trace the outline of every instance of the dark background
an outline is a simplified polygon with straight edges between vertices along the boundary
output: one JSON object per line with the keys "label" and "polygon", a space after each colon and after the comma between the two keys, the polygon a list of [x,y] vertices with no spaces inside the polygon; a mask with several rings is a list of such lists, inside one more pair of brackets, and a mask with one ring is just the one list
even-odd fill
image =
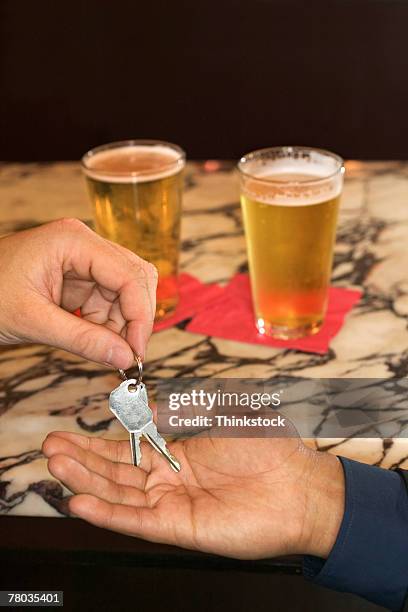
{"label": "dark background", "polygon": [[283,144],[305,144],[329,148],[348,158],[385,159],[407,159],[408,138],[408,0],[219,0],[132,0],[59,0],[1,0],[0,5],[0,160],[77,159],[90,147],[114,140],[133,137],[148,137],[175,141],[185,148],[190,158],[237,158],[246,151],[263,146]]}
{"label": "dark background", "polygon": [[[147,542],[94,527],[77,519],[2,516],[0,538],[0,590],[64,590],[64,607],[47,608],[64,612],[380,612],[384,609],[351,594],[335,592],[303,580],[300,561],[298,557],[268,559],[257,561],[239,561]],[[20,542],[20,549],[16,549],[16,540]]]}

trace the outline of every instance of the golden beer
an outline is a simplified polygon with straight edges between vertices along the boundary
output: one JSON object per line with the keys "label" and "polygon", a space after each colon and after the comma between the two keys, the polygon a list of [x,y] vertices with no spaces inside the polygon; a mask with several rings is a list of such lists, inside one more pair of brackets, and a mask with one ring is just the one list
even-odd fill
{"label": "golden beer", "polygon": [[157,294],[156,320],[173,313],[178,301],[177,283],[182,195],[182,173],[185,163],[185,153],[177,146],[156,141],[126,141],[99,147],[87,153],[82,160],[87,183],[95,214],[96,231],[104,237],[128,248],[157,267],[159,275]]}
{"label": "golden beer", "polygon": [[281,147],[257,151],[244,156],[239,163],[241,182],[241,200],[247,245],[252,294],[257,327],[260,333],[282,339],[296,338],[316,333],[320,328],[326,312],[339,203],[344,171],[341,158],[328,152],[304,147]]}

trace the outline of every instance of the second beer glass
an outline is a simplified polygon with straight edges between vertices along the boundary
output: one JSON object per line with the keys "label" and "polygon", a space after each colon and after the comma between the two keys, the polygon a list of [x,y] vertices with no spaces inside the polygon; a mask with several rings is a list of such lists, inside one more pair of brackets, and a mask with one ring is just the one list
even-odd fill
{"label": "second beer glass", "polygon": [[260,333],[282,339],[297,338],[319,332],[326,310],[340,195],[342,188],[344,168],[342,158],[327,151],[305,147],[277,147],[255,151],[244,156],[238,164],[241,182],[241,199],[246,236],[252,293],[257,327]]}
{"label": "second beer glass", "polygon": [[174,310],[178,301],[177,279],[179,252],[182,188],[182,173],[185,163],[185,154],[180,148],[172,144],[156,141],[131,140],[113,143],[96,148],[88,152],[82,159],[82,163],[95,213],[96,231],[104,237],[128,248],[157,267],[159,275],[157,297],[156,320],[171,314]]}

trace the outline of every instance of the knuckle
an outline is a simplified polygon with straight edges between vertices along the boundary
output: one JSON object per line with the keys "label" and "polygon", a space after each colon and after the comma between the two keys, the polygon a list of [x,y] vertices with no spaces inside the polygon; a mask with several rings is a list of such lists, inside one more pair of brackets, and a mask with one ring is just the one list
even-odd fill
{"label": "knuckle", "polygon": [[84,355],[88,355],[92,351],[94,354],[97,343],[97,339],[95,337],[95,333],[93,329],[86,329],[80,331],[76,336],[74,344],[78,353]]}
{"label": "knuckle", "polygon": [[147,268],[148,276],[150,276],[153,280],[157,280],[159,275],[156,266],[149,262],[147,262]]}
{"label": "knuckle", "polygon": [[158,279],[158,270],[153,264],[142,258],[133,252],[128,250],[128,260],[127,258],[128,265],[132,272],[137,275],[137,277],[149,280],[151,279],[156,280]]}
{"label": "knuckle", "polygon": [[74,231],[75,232],[82,231],[88,229],[85,223],[77,218],[73,217],[64,217],[53,222],[52,222],[60,232],[70,232]]}
{"label": "knuckle", "polygon": [[143,264],[143,260],[140,257],[136,256],[134,257],[136,258],[129,260],[129,265],[132,275],[134,275],[136,279],[141,279],[146,280],[147,276],[147,274],[145,268]]}
{"label": "knuckle", "polygon": [[134,264],[139,270],[145,279],[150,280],[152,279],[155,280],[158,278],[158,271],[156,267],[151,263],[145,260],[138,257]]}

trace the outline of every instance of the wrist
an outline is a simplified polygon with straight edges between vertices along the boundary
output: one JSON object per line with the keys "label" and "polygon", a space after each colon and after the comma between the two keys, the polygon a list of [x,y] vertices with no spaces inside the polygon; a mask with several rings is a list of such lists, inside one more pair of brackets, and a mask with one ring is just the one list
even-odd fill
{"label": "wrist", "polygon": [[336,541],[344,513],[345,499],[345,481],[343,468],[339,459],[335,456],[325,452],[315,452],[309,478],[305,483],[306,488],[305,493],[305,511],[302,544],[302,553],[323,558],[328,557]]}

